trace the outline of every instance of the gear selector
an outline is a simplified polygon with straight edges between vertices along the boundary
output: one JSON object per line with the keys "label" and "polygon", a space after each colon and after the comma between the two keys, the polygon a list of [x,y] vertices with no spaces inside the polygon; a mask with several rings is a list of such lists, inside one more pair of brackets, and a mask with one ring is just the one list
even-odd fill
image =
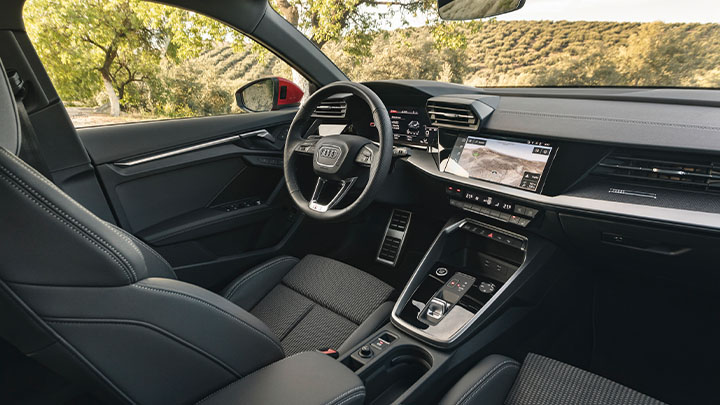
{"label": "gear selector", "polygon": [[469,275],[457,271],[432,297],[427,303],[424,308],[418,315],[418,320],[430,325],[437,325],[453,308],[473,285],[476,279]]}

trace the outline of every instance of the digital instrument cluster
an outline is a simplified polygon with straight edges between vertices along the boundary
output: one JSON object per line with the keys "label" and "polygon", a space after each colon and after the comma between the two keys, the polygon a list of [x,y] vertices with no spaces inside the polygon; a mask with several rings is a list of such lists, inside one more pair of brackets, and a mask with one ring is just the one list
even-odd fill
{"label": "digital instrument cluster", "polygon": [[424,109],[416,107],[404,106],[406,107],[389,107],[388,110],[392,125],[395,143],[416,146],[426,146],[432,143],[438,137],[438,128],[430,125],[430,122]]}

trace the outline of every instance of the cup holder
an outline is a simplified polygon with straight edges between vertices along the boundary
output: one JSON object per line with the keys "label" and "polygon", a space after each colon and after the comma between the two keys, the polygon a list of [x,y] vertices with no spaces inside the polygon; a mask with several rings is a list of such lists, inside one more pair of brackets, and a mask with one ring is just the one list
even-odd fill
{"label": "cup holder", "polygon": [[432,368],[432,358],[429,353],[419,347],[411,346],[402,346],[395,349],[359,376],[363,379],[366,389],[366,405],[385,405],[390,404],[398,398]]}

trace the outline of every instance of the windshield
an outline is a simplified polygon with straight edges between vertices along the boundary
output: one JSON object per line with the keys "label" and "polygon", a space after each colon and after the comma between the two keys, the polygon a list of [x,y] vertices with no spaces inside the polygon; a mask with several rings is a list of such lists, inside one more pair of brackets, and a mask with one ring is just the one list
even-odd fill
{"label": "windshield", "polygon": [[[353,80],[360,81],[387,79],[425,79],[484,87],[575,87],[598,86],[720,88],[720,0],[527,0],[522,9],[495,18],[471,21],[449,22],[438,20],[435,2],[408,0],[382,2],[322,0],[273,0],[275,9],[309,38],[342,70]],[[463,3],[479,2],[483,0],[470,0]]]}

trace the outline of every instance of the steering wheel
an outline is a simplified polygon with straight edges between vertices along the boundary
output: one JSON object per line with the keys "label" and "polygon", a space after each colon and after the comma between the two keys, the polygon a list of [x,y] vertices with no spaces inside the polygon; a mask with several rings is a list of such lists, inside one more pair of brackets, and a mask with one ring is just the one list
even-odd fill
{"label": "steering wheel", "polygon": [[[391,164],[393,149],[393,135],[390,117],[381,99],[370,89],[362,84],[343,81],[329,84],[313,93],[300,108],[292,122],[287,137],[284,152],[284,174],[289,193],[297,207],[308,216],[320,220],[337,220],[349,218],[359,213],[372,201],[386,179]],[[371,110],[375,126],[379,135],[379,148],[368,139],[358,135],[336,135],[324,136],[316,140],[303,138],[314,121],[312,115],[318,105],[327,98],[340,93],[350,93],[366,103]],[[300,154],[312,155],[314,172],[318,177],[311,199],[307,200],[300,190],[295,169]],[[360,177],[369,170],[368,179],[364,188],[355,201],[343,208],[337,209],[333,208],[342,200]],[[339,189],[332,197],[321,203],[321,193],[332,182],[339,183]]]}

